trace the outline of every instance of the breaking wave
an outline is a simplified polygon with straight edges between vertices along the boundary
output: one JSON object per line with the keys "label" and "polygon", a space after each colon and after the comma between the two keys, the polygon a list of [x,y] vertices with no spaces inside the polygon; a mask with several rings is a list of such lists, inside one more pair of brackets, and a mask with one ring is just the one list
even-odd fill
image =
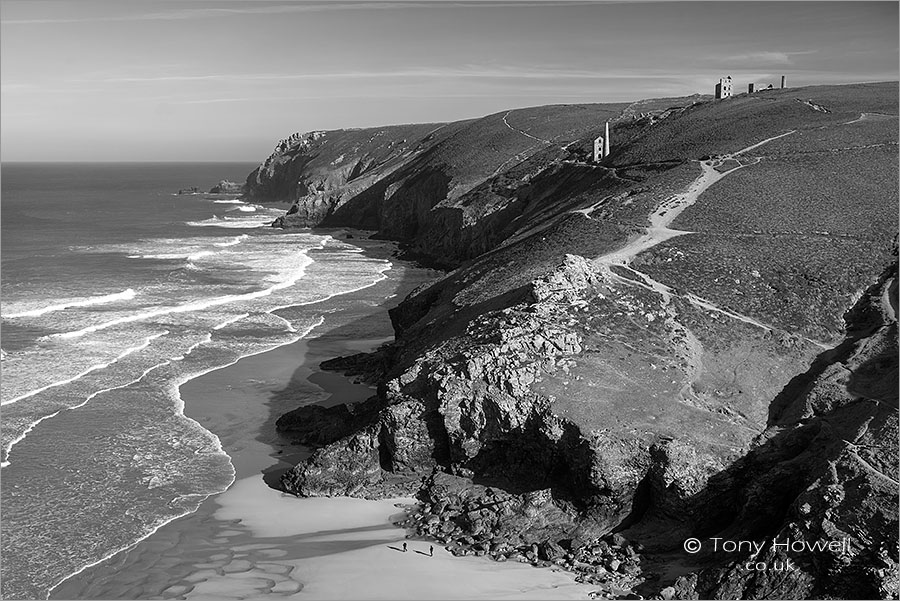
{"label": "breaking wave", "polygon": [[50,313],[77,307],[86,307],[111,303],[135,298],[136,294],[135,290],[130,288],[120,292],[106,295],[68,301],[40,308],[3,314],[2,318],[38,317]]}

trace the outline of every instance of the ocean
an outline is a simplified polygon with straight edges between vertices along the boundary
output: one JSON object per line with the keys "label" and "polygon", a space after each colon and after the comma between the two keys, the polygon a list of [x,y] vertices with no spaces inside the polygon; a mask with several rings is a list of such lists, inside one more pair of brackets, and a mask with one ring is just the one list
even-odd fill
{"label": "ocean", "polygon": [[245,203],[233,198],[173,193],[196,184],[205,189],[222,179],[242,181],[255,164],[137,164],[3,164],[0,215],[2,389],[2,487],[2,598],[42,598],[63,579],[126,548],[178,517],[193,512],[206,497],[224,490],[234,481],[234,469],[217,436],[184,415],[179,385],[250,355],[295,342],[321,323],[329,309],[328,299],[376,284],[392,266],[388,260],[372,258],[338,237],[306,231],[286,232],[267,226],[284,210]]}

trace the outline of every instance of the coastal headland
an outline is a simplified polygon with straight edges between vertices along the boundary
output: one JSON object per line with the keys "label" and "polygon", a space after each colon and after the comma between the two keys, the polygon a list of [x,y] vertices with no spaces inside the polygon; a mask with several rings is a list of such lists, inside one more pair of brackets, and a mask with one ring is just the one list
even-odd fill
{"label": "coastal headland", "polygon": [[[300,497],[416,498],[420,502],[404,523],[413,533],[446,544],[455,554],[565,568],[604,595],[635,594],[659,598],[881,598],[897,590],[897,83],[777,89],[715,101],[704,95],[615,104],[562,105],[513,110],[462,122],[293,134],[246,179],[244,199],[290,203],[276,227],[358,227],[399,242],[408,256],[448,270],[438,281],[415,290],[389,314],[396,340],[372,353],[350,354],[322,365],[372,382],[378,396],[345,409],[295,411],[280,419],[280,428],[316,450],[284,474],[277,486]],[[596,163],[589,152],[609,121],[611,152]]]}

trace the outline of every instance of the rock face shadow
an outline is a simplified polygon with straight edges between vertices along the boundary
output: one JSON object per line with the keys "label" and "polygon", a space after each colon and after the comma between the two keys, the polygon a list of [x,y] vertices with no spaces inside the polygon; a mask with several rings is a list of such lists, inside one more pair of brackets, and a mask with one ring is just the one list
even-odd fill
{"label": "rock face shadow", "polygon": [[[769,427],[747,454],[709,479],[701,492],[679,499],[666,489],[662,473],[650,473],[651,500],[645,519],[621,533],[644,543],[657,555],[646,568],[664,571],[666,564],[691,566],[687,573],[673,573],[659,581],[645,582],[635,592],[654,595],[664,586],[672,586],[674,598],[753,598],[825,596],[835,598],[885,598],[884,580],[870,577],[873,569],[890,570],[890,551],[897,546],[898,457],[896,451],[897,421],[897,323],[890,314],[877,308],[877,300],[893,281],[898,266],[894,262],[847,314],[847,337],[840,345],[817,356],[807,372],[793,379],[778,396],[779,404],[770,415]],[[681,546],[689,536],[703,540],[751,541],[763,547],[759,553],[742,552],[733,555],[704,551],[694,555],[686,554]],[[770,566],[795,566],[790,570],[762,570],[748,577],[744,565],[749,561]],[[843,543],[827,549],[814,547],[836,540]],[[788,548],[783,542],[799,541],[799,548]]]}

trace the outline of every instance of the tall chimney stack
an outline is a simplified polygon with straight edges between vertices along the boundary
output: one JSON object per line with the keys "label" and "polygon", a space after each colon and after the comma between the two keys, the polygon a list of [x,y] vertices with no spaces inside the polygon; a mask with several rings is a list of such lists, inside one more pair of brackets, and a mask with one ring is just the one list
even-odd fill
{"label": "tall chimney stack", "polygon": [[782,75],[781,78],[781,89],[784,89],[786,86],[786,76]]}
{"label": "tall chimney stack", "polygon": [[604,144],[603,155],[604,157],[609,156],[610,152],[610,142],[609,131],[608,120],[605,125],[605,131]]}

